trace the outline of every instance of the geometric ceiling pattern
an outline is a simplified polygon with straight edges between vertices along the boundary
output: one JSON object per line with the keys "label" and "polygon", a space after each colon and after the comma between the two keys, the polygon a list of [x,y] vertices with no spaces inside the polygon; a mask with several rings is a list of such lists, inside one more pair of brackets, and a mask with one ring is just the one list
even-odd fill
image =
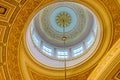
{"label": "geometric ceiling pattern", "polygon": [[[50,1],[52,0],[1,0],[0,3],[0,80],[39,80],[63,80],[61,79],[56,79],[52,77],[41,75],[41,71],[40,73],[35,70],[29,66],[29,64],[26,64],[26,66],[21,66],[21,62],[20,59],[21,59],[19,51],[24,46],[20,46],[21,42],[22,39],[23,41],[23,33],[28,20],[31,19],[32,12],[38,8],[38,4],[39,5],[43,7],[51,3],[56,2],[57,2],[56,0]],[[113,30],[113,39],[111,36],[111,44],[109,48],[107,48],[106,53],[104,53],[103,57],[105,56],[110,49],[116,42],[120,37],[120,4],[119,0],[94,0],[95,2],[100,4],[102,7],[106,8],[106,12],[108,12],[111,17],[110,21],[112,22],[111,24],[113,27],[112,32]],[[93,71],[94,73],[94,70],[98,63],[95,64],[95,65],[91,67],[87,70],[76,75],[70,77],[66,80],[86,80],[91,73]],[[114,66],[114,69],[112,69],[111,73],[108,74],[107,79],[120,79],[120,61],[119,59],[119,63]],[[21,67],[24,67],[29,76],[26,78],[23,73],[21,69]],[[84,1],[75,0],[75,2],[79,2],[84,3]],[[86,3],[89,3],[91,1],[87,0],[86,1]],[[92,4],[91,6],[93,6]],[[102,60],[102,57],[101,58]],[[100,63],[100,60],[99,61]]]}

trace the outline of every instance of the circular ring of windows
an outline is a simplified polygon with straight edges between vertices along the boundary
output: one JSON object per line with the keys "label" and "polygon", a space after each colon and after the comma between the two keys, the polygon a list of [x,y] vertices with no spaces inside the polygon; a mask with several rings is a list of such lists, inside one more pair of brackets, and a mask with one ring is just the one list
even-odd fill
{"label": "circular ring of windows", "polygon": [[81,42],[74,46],[66,47],[62,47],[64,48],[54,46],[46,42],[42,39],[40,37],[36,30],[35,26],[34,25],[32,21],[31,25],[32,23],[31,32],[31,38],[33,42],[35,47],[41,52],[39,53],[42,53],[46,56],[53,59],[60,60],[65,60],[63,59],[70,60],[76,58],[77,58],[89,50],[90,46],[91,48],[93,44],[96,39],[97,33],[98,35],[97,31],[98,32],[97,25],[97,21],[94,16],[94,24],[91,31],[88,36],[84,39],[85,40]]}

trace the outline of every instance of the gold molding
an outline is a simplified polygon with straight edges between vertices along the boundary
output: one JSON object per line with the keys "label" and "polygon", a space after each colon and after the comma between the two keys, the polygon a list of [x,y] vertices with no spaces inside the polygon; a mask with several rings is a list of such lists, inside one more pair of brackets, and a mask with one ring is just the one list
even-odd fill
{"label": "gold molding", "polygon": [[[9,22],[11,18],[4,16],[0,17],[0,21],[2,21],[2,23],[0,23],[2,26],[6,26],[10,24],[10,30],[5,33],[6,38],[3,41],[5,40],[7,45],[6,46],[0,45],[1,49],[2,49],[0,53],[0,54],[2,57],[2,61],[7,61],[5,65],[2,65],[4,71],[2,71],[2,72],[7,80],[28,80],[26,76],[26,74],[29,78],[30,80],[31,78],[34,80],[34,77],[33,79],[31,74],[31,77],[26,67],[28,63],[27,59],[25,62],[21,63],[21,57],[19,51],[20,47],[20,43],[23,39],[19,36],[23,36],[24,35],[27,28],[27,26],[32,18],[39,9],[41,9],[46,6],[55,2],[57,2],[57,0],[52,0],[54,1],[48,0],[23,0],[20,2],[21,1],[18,1],[21,7],[20,8],[18,12],[17,10],[15,15],[14,13],[14,18],[12,18],[13,23],[9,23]],[[98,51],[95,52],[98,53],[89,59],[91,60],[86,61],[85,64],[83,64],[80,66],[72,70],[69,71],[71,72],[75,72],[74,74],[69,76],[71,80],[79,79],[83,79],[86,80],[87,78],[87,77],[98,63],[101,59],[108,51],[111,47],[119,38],[120,34],[119,35],[120,27],[119,29],[120,23],[119,25],[120,19],[120,15],[119,11],[120,9],[119,5],[116,5],[117,1],[113,0],[94,0],[91,2],[88,0],[65,0],[68,1],[77,2],[85,5],[91,9],[97,16],[98,17],[100,22],[101,22],[101,26],[103,26],[103,30],[104,34],[103,35],[104,39],[101,41],[104,43],[100,44],[100,47]],[[11,0],[2,0],[3,2],[7,3],[7,4],[3,4],[1,5],[8,6],[9,10],[12,10],[11,14],[10,11],[7,15],[11,16],[14,11],[15,7],[19,7],[14,4],[15,0],[12,0],[13,1],[9,2]],[[28,58],[31,62],[30,70],[35,71],[35,73],[39,73],[34,75],[39,76],[40,72],[34,69],[36,68],[35,65],[39,68],[42,67],[41,69],[43,69],[45,68],[39,65],[27,56]],[[102,77],[104,80],[104,74],[101,73],[96,76],[96,80],[98,77],[98,79]],[[113,66],[116,63],[117,59],[118,58],[112,58],[115,60],[111,61]],[[82,75],[86,73],[90,73],[87,75]],[[108,73],[105,73],[105,74],[107,78]],[[106,66],[108,69],[108,70],[112,68],[110,68]],[[118,53],[115,53],[116,57]],[[108,63],[110,62],[106,63],[104,64],[110,64]],[[24,66],[20,66],[23,64],[24,64]],[[90,75],[94,75],[93,73]],[[78,76],[80,77],[76,77],[76,75]],[[0,44],[4,44],[2,43],[0,43]],[[59,0],[62,1],[64,0]],[[0,62],[3,63],[5,62]],[[1,70],[0,73],[1,75]],[[24,59],[23,57],[22,59]],[[33,66],[34,64],[34,68]],[[23,1],[23,4],[22,2]],[[4,24],[5,23],[7,24]],[[2,55],[1,54],[2,52]],[[24,73],[25,72],[27,73]],[[1,3],[1,1],[0,2]]]}
{"label": "gold molding", "polygon": [[102,59],[99,63],[98,65],[93,71],[88,78],[88,80],[102,80],[100,79],[105,80],[107,76],[111,71],[114,67],[115,66],[119,63],[120,55],[119,51],[120,53],[120,38],[110,50]]}
{"label": "gold molding", "polygon": [[[103,33],[104,31],[103,35],[102,44],[100,44],[100,46],[98,50],[97,49],[96,54],[87,61],[81,65],[72,69],[69,69],[68,72],[67,76],[70,77],[78,75],[83,74],[91,69],[96,65],[100,58],[102,58],[102,57],[107,50],[109,50],[112,39],[112,28],[113,28],[110,14],[108,10],[107,11],[105,7],[103,7],[103,5],[99,3],[99,1],[92,2],[88,1],[80,1],[76,0],[76,1],[73,2],[77,2],[87,6],[88,7],[97,15],[98,19],[100,22],[101,28],[103,28]],[[29,18],[29,19],[26,24],[26,26],[25,24],[26,28],[24,28],[24,32],[22,33],[26,34],[27,27],[30,21],[35,14],[37,12],[38,12],[39,9],[43,8],[43,6],[47,6],[46,5],[54,3],[54,0],[53,2],[47,3],[41,6],[39,6],[37,7]],[[51,76],[55,75],[57,76],[57,74],[56,73],[58,72],[51,73],[52,72],[49,68],[48,71],[44,74]],[[37,66],[42,67],[38,62],[34,62],[34,60],[31,61],[35,64],[37,63],[36,69],[34,65],[34,68],[36,71],[38,70],[36,70]],[[62,76],[62,71],[59,71],[59,76]],[[22,40],[25,40],[25,35],[24,37],[23,35],[24,39]],[[44,68],[40,68],[44,70],[46,69]],[[27,47],[26,45],[23,46]],[[102,16],[104,15],[105,17]],[[30,58],[29,55],[28,57]],[[46,74],[49,73],[51,74]],[[55,2],[57,2],[56,0]],[[98,9],[99,7],[99,11]],[[26,51],[28,52],[30,51]],[[26,53],[28,54],[30,53]],[[32,65],[31,67],[33,67]],[[44,1],[43,2],[44,4]]]}

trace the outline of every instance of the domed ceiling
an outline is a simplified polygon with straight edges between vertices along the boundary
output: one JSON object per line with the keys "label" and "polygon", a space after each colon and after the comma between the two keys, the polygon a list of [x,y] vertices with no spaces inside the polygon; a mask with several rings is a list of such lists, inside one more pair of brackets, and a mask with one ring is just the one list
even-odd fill
{"label": "domed ceiling", "polygon": [[[62,59],[63,60],[67,59],[68,65],[66,66],[72,66],[82,62],[92,55],[94,54],[92,54],[98,45],[98,41],[100,44],[100,32],[103,33],[100,30],[100,26],[97,18],[91,10],[84,6],[83,5],[72,2],[59,2],[47,6],[39,11],[34,17],[31,22],[29,26],[27,37],[29,49],[31,52],[32,56],[38,60],[39,62],[44,61],[42,63],[48,66],[55,67],[64,67]],[[43,56],[47,58],[45,62],[45,60],[43,61]],[[51,64],[51,62],[56,62],[56,64]],[[62,60],[60,62],[56,61],[58,60]],[[52,60],[52,61],[50,60],[51,58]],[[41,57],[42,55],[42,59]],[[49,60],[49,64],[48,62]]]}
{"label": "domed ceiling", "polygon": [[[67,80],[103,80],[120,79],[120,44],[119,46],[120,40],[118,40],[120,35],[120,23],[119,25],[120,19],[120,2],[117,0],[96,0],[92,1],[88,0],[75,0],[71,2],[67,1],[59,0],[1,0],[0,3],[0,80],[63,80],[65,77],[64,61],[66,60],[66,76]],[[88,42],[91,45],[87,45]],[[115,41],[117,43],[114,45]],[[64,55],[67,54],[67,58],[66,55]]]}

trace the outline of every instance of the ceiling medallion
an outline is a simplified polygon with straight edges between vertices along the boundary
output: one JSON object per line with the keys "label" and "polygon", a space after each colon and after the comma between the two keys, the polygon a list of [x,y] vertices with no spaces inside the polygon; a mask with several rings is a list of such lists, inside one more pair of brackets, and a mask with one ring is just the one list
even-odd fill
{"label": "ceiling medallion", "polygon": [[60,12],[56,17],[56,22],[58,26],[63,27],[67,27],[71,24],[72,20],[72,19],[69,13],[65,12]]}

